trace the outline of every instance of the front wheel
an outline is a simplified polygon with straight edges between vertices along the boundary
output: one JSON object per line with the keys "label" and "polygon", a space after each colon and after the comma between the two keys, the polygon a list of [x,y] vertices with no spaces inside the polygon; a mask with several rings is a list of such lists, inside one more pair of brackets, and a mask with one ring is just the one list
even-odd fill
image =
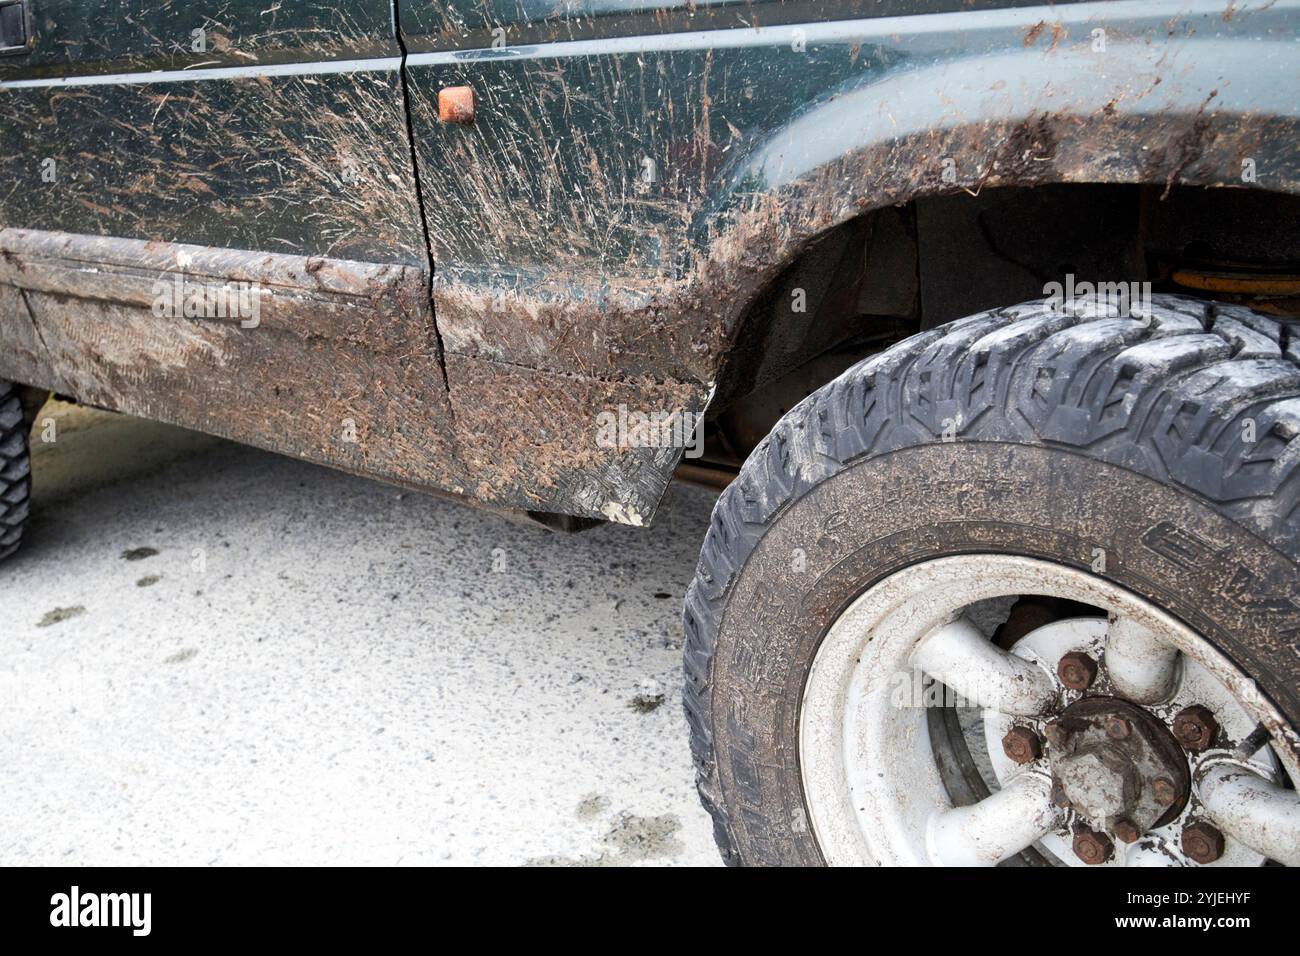
{"label": "front wheel", "polygon": [[700,791],[727,862],[751,864],[1146,865],[1300,863],[1300,611],[1300,370],[1297,351],[1277,321],[1237,307],[1157,295],[1152,314],[1139,318],[1034,303],[983,313],[922,334],[856,366],[792,410],[762,443],[718,502],[686,608],[686,704]]}

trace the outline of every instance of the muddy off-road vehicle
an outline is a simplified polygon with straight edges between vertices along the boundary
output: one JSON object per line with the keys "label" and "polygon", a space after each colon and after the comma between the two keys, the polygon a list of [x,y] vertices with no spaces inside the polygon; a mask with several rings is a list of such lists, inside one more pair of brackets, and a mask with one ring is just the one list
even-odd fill
{"label": "muddy off-road vehicle", "polygon": [[726,861],[750,864],[1300,864],[1300,330],[1300,0],[1028,3],[1005,0],[0,0],[0,555],[18,549],[31,486],[28,436],[50,394],[224,437],[571,531],[603,521],[647,525],[674,477],[722,489],[685,608],[685,702],[699,787]]}

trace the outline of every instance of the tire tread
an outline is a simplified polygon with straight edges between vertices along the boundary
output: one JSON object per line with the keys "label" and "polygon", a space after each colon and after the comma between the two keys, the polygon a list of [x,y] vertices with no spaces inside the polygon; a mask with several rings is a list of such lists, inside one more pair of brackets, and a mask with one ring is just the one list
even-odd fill
{"label": "tire tread", "polygon": [[9,557],[18,549],[29,512],[30,486],[30,462],[26,422],[17,386],[0,380],[0,560]]}

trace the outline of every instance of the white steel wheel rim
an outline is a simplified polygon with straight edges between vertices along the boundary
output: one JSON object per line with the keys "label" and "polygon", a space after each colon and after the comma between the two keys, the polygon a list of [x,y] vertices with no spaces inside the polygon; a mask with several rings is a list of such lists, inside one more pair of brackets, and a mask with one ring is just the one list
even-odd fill
{"label": "white steel wheel rim", "polygon": [[[1231,794],[1264,784],[1253,774],[1268,774],[1274,752],[1293,780],[1300,780],[1300,738],[1250,680],[1200,635],[1147,601],[1107,581],[1063,565],[1019,556],[986,554],[945,557],[910,566],[877,583],[854,601],[832,624],[816,654],[804,688],[799,717],[799,760],[807,812],[822,856],[832,865],[991,865],[1069,825],[1051,799],[1051,779],[1042,760],[1020,767],[994,759],[1001,789],[974,808],[955,811],[933,758],[923,693],[922,645],[943,628],[946,640],[960,629],[962,610],[986,599],[1029,594],[1057,597],[1091,605],[1109,614],[1111,623],[1144,630],[1181,654],[1184,665],[1219,685],[1220,697],[1240,709],[1233,720],[1272,728],[1273,745],[1251,761],[1212,751],[1201,757],[1202,769],[1220,768],[1206,776],[1203,788],[1222,806]],[[990,679],[963,696],[983,704],[996,697],[996,708],[1030,716],[1050,681],[1057,694],[1080,695],[1061,690],[1050,661],[1034,659],[1032,631],[998,667],[1012,666],[1016,676],[999,687]],[[1300,805],[1272,790],[1252,808],[1271,813],[1272,835],[1300,833]],[[1115,860],[1137,865],[1188,863],[1175,854],[1156,855],[1118,844]],[[1251,816],[1232,804],[1221,816]]]}

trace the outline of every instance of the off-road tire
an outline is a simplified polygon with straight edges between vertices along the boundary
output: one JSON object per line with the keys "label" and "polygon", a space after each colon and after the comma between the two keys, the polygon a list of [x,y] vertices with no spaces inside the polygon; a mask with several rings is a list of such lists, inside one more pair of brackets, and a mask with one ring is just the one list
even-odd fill
{"label": "off-road tire", "polygon": [[28,441],[28,421],[23,408],[18,386],[0,380],[0,561],[8,557],[18,549],[28,515],[30,490],[30,461]]}
{"label": "off-road tire", "polygon": [[875,582],[915,562],[958,553],[1010,553],[1051,560],[1102,576],[1144,597],[1194,628],[1254,679],[1293,727],[1300,727],[1300,340],[1285,323],[1244,308],[1157,295],[1147,319],[1054,310],[1042,301],[981,313],[920,334],[858,364],[791,410],[757,448],[716,506],[685,608],[685,705],[700,797],[713,818],[716,840],[728,864],[818,864],[824,861],[808,822],[798,763],[799,705],[808,670],[823,635],[840,612]]}

